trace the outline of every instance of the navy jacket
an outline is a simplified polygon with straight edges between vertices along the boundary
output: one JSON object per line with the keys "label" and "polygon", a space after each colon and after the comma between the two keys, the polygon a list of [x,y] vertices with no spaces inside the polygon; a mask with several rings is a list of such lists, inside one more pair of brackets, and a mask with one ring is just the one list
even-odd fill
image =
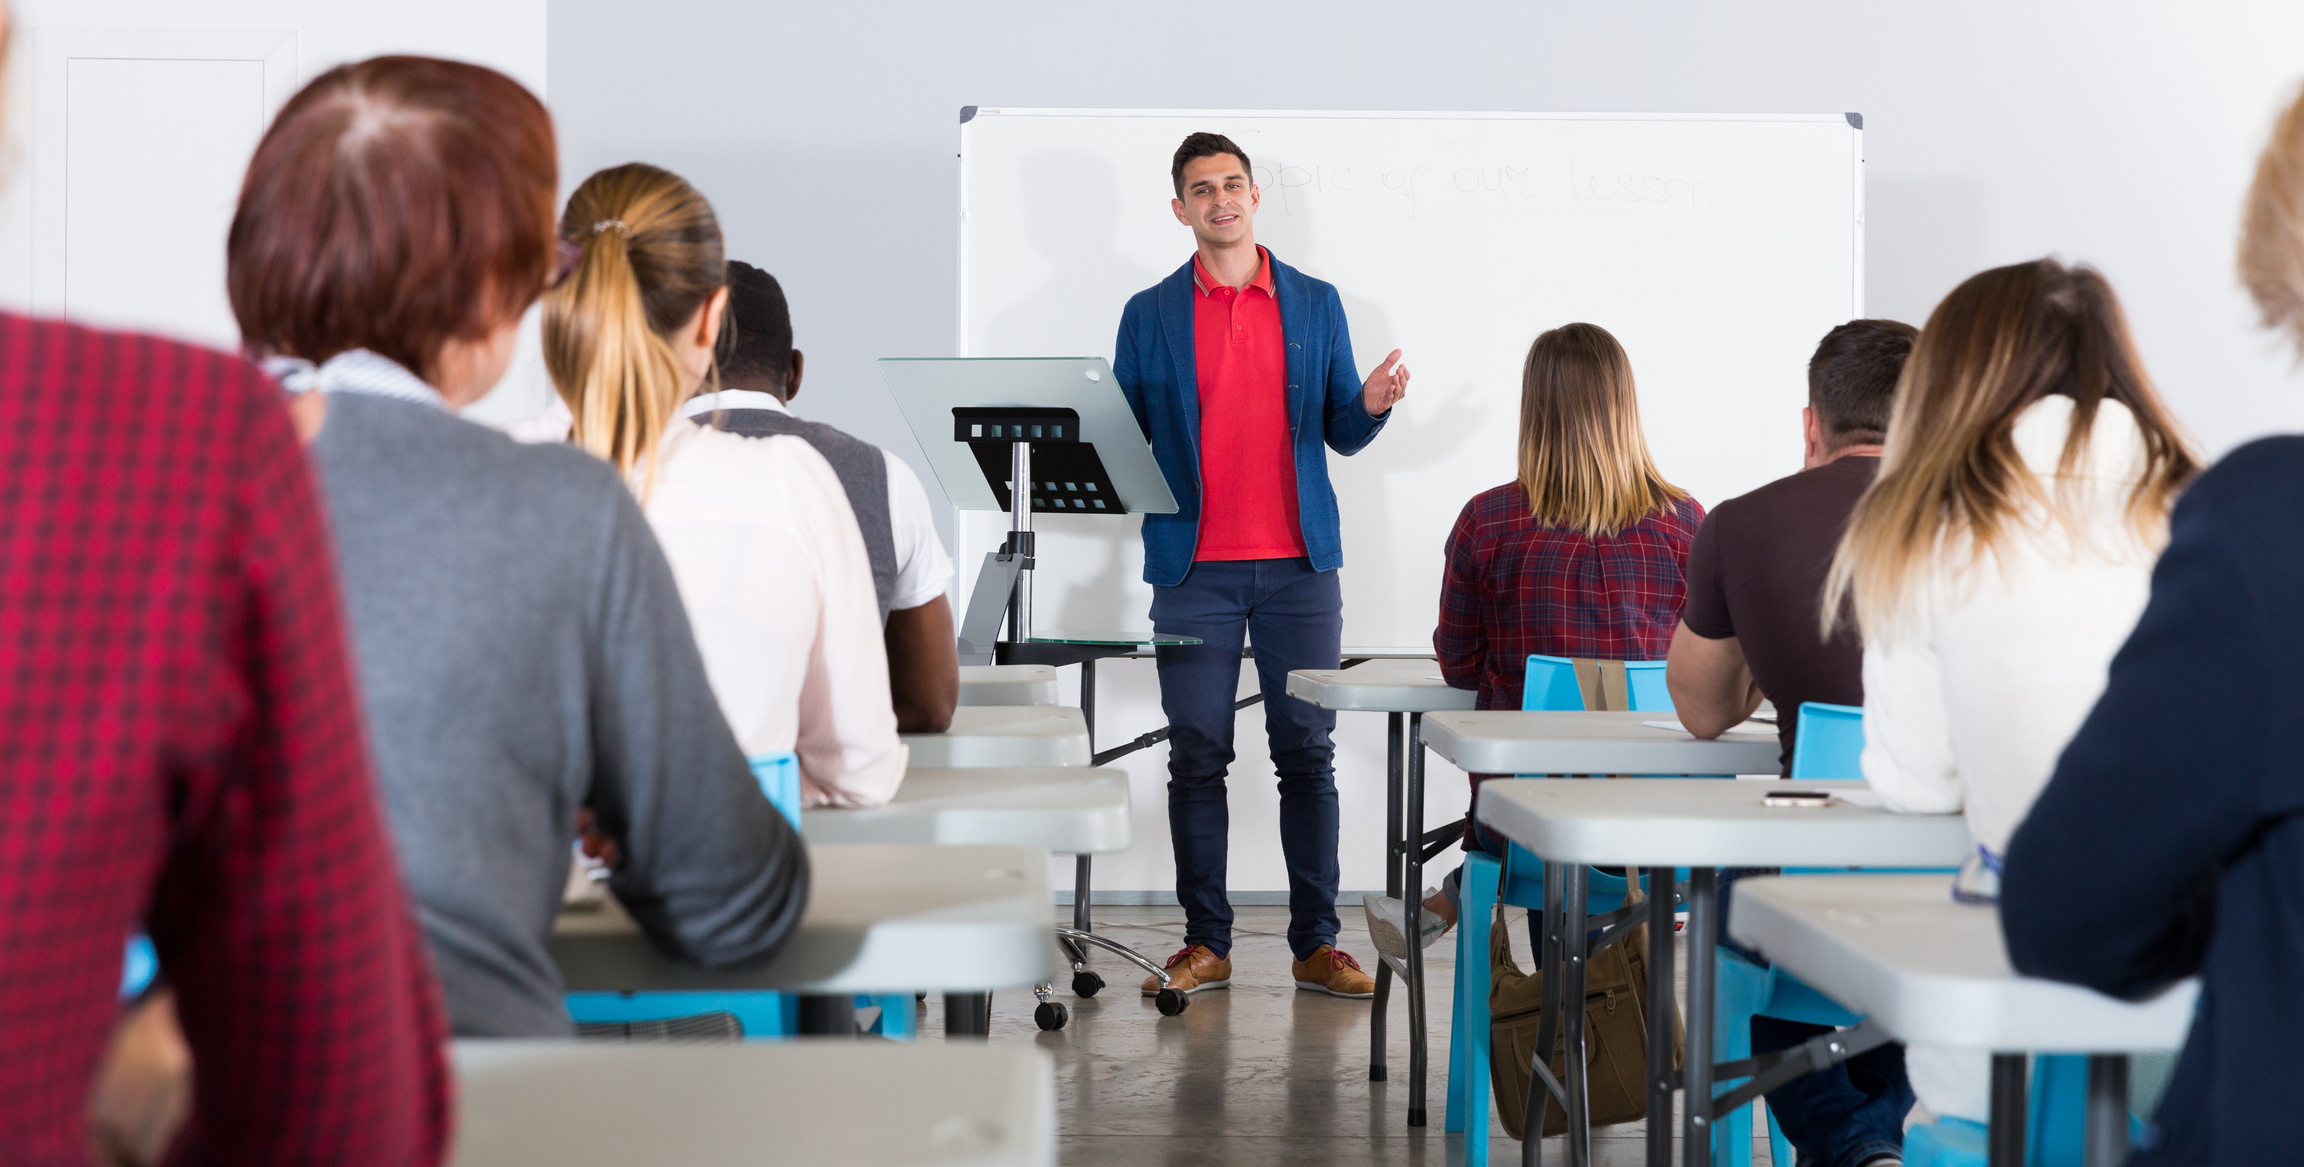
{"label": "navy jacket", "polygon": [[2011,844],[2004,866],[2002,924],[2016,969],[2136,1000],[2190,974],[2204,981],[2199,1010],[2166,1097],[2135,1165],[2304,1163],[2304,1106],[2297,1105],[2297,1054],[2304,1040],[2304,799],[2304,438],[2257,441],[2234,452],[2192,486],[2175,510],[2171,544],[2155,569],[2148,609],[2111,666],[2109,684]]}
{"label": "navy jacket", "polygon": [[[1161,586],[1179,585],[1191,569],[1196,549],[1201,499],[1193,264],[1190,259],[1162,282],[1131,297],[1124,310],[1116,346],[1115,375],[1149,441],[1179,508],[1175,514],[1144,514],[1145,582]],[[1333,285],[1305,275],[1271,255],[1273,284],[1286,342],[1286,387],[1302,533],[1312,568],[1321,571],[1336,569],[1342,562],[1337,501],[1328,476],[1324,444],[1347,456],[1369,444],[1386,420],[1366,413],[1341,302]]]}

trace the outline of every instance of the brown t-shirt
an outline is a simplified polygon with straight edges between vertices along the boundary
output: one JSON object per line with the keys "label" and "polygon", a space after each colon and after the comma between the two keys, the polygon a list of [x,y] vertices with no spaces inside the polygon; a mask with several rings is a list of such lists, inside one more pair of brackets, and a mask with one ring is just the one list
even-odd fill
{"label": "brown t-shirt", "polygon": [[1793,753],[1798,707],[1803,702],[1862,705],[1861,646],[1845,622],[1828,643],[1819,636],[1818,608],[1829,563],[1854,506],[1877,472],[1877,457],[1848,455],[1719,504],[1706,518],[1691,547],[1686,570],[1687,602],[1681,619],[1692,632],[1709,639],[1736,637],[1759,689],[1779,710],[1780,764],[1787,775]]}

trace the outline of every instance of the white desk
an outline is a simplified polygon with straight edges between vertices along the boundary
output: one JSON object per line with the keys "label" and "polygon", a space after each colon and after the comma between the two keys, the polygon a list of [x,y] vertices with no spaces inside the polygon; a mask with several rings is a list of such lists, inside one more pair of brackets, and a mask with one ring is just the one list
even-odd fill
{"label": "white desk", "polygon": [[[1101,977],[1089,969],[1088,946],[1101,947],[1153,973],[1161,966],[1131,948],[1092,932],[1092,855],[1124,851],[1130,844],[1129,783],[1124,771],[1077,767],[991,767],[975,769],[924,769],[910,768],[894,801],[885,807],[845,810],[811,810],[802,816],[803,832],[810,841],[843,843],[1010,844],[1076,856],[1073,927],[1055,932],[1073,971],[1073,992],[1091,997],[1106,987]],[[1070,1013],[1061,1008],[1035,1010],[1042,1029],[1062,1028]],[[1050,991],[1036,984],[1034,992],[1046,1006]]]}
{"label": "white desk", "polygon": [[[1669,885],[1675,867],[1690,867],[1685,1091],[1688,1098],[1713,1099],[1714,959],[1718,935],[1717,868],[1727,866],[1953,866],[1966,856],[1972,842],[1960,816],[1899,815],[1837,799],[1825,808],[1762,807],[1763,796],[1786,789],[1861,792],[1862,782],[1760,783],[1718,779],[1641,778],[1621,780],[1493,780],[1483,785],[1475,815],[1482,822],[1545,860],[1544,967],[1566,971],[1545,983],[1546,1017],[1563,1017],[1568,1048],[1583,1049],[1583,1011],[1557,1009],[1558,999],[1582,1000],[1584,961],[1558,949],[1584,943],[1588,866],[1649,868],[1652,888]],[[1672,1033],[1673,937],[1671,912],[1649,911],[1649,1033],[1656,1044]],[[1570,1164],[1589,1164],[1582,1057],[1569,1057],[1563,1104],[1570,1117]],[[1668,1162],[1672,1103],[1667,1078],[1651,1076],[1648,1109],[1649,1163]],[[1716,1113],[1691,1105],[1684,1116],[1683,1154],[1689,1167],[1709,1163]],[[1640,714],[1522,714],[1526,717],[1640,718]],[[1669,1057],[1669,1045],[1651,1045],[1651,1065]],[[1644,743],[1626,756],[1649,759],[1656,748]],[[1553,1048],[1548,1021],[1536,1048]],[[1741,932],[1745,901],[1739,885],[1738,926]],[[1772,764],[1777,750],[1772,738],[1764,741]],[[1620,757],[1596,757],[1611,771]],[[1484,1112],[1469,1121],[1485,1126]],[[1589,737],[1575,749],[1590,750]]]}
{"label": "white desk", "polygon": [[[1420,659],[1375,659],[1341,670],[1296,670],[1287,675],[1287,694],[1323,710],[1387,713],[1387,820],[1385,866],[1385,894],[1411,901],[1420,900],[1424,822],[1422,726],[1424,713],[1473,709],[1477,692],[1448,686],[1435,660],[1427,656]],[[1406,979],[1411,1028],[1409,1126],[1425,1126],[1428,1045],[1421,948],[1412,944]],[[1393,970],[1389,961],[1378,961],[1371,1017],[1370,1080],[1385,1081],[1386,1023]],[[1411,839],[1418,854],[1411,858]]]}
{"label": "white desk", "polygon": [[1057,953],[1048,932],[1051,912],[1044,851],[1012,846],[810,845],[811,897],[798,932],[772,960],[753,969],[705,970],[659,954],[610,898],[602,908],[561,913],[550,946],[569,991],[696,991],[769,990],[821,995],[888,994],[928,991],[961,994],[1040,984],[1049,979]]}
{"label": "white desk", "polygon": [[1036,766],[1091,766],[1092,747],[1086,722],[1079,708],[1055,706],[963,706],[955,710],[951,726],[945,733],[901,735],[910,750],[910,765],[923,768],[962,768]]}
{"label": "white desk", "polygon": [[458,1040],[451,1045],[460,1108],[452,1162],[458,1167],[625,1167],[669,1162],[691,1167],[746,1167],[773,1162],[840,1164],[844,1167],[1053,1167],[1055,1156],[1053,1069],[1046,1054],[1024,1046],[976,1044],[916,1046],[808,1041],[714,1045]]}
{"label": "white desk", "polygon": [[[2198,995],[2197,981],[2187,980],[2146,1002],[2126,1003],[2077,986],[2018,976],[2009,965],[1996,907],[1958,904],[1949,896],[1949,880],[1938,876],[1802,877],[1739,881],[1731,930],[1735,939],[1904,1040],[1985,1049],[2000,1054],[2034,1052],[2092,1053],[2089,1162],[2118,1163],[2126,1148],[2125,1055],[2135,1051],[2180,1049],[2189,1031]],[[2005,1063],[1994,1058],[1994,1149],[2006,1141],[2022,1146],[2023,1107],[2002,1113],[2001,1099],[2022,1100],[2021,1078],[2011,1089],[1999,1080]],[[2115,1062],[2123,1089],[2105,1093],[2106,1114],[2096,1115],[2098,1063]],[[2021,1057],[2008,1068],[2021,1072]]]}
{"label": "white desk", "polygon": [[993,767],[970,769],[914,768],[909,769],[893,801],[883,807],[852,809],[811,808],[802,815],[803,833],[810,843],[988,844],[1033,847],[1060,854],[1102,854],[1124,851],[1130,843],[1129,782],[1124,771],[1078,767]]}
{"label": "white desk", "polygon": [[1964,819],[1957,815],[1904,815],[1836,798],[1821,809],[1762,806],[1763,796],[1787,790],[1846,792],[1864,798],[1865,783],[1853,781],[1746,782],[1716,779],[1643,778],[1619,780],[1493,780],[1483,785],[1478,819],[1544,859],[1603,866],[1744,867],[1793,866],[1953,866],[1964,858],[1971,844]]}
{"label": "white desk", "polygon": [[1299,670],[1288,674],[1286,693],[1321,708],[1339,711],[1387,712],[1400,714],[1472,709],[1477,695],[1473,690],[1451,688],[1441,677],[1437,663],[1428,657],[1424,659],[1373,659],[1343,670]]}
{"label": "white desk", "polygon": [[1557,712],[1467,711],[1435,713],[1427,717],[1424,738],[1432,750],[1468,772],[1491,774],[1760,774],[1780,771],[1780,748],[1775,735],[1729,734],[1713,740],[1700,740],[1685,732],[1643,726],[1641,722],[1673,719],[1669,712]]}
{"label": "white desk", "polygon": [[963,707],[978,706],[1052,706],[1058,703],[1057,672],[1055,666],[1036,664],[961,666],[958,704]]}

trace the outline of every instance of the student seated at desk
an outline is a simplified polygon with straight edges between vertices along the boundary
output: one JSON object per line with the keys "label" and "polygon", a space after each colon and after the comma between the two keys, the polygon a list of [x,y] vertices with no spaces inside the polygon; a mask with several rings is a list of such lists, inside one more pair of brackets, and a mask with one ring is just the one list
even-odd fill
{"label": "student seated at desk", "polygon": [[[2197,466],[2145,373],[2110,285],[2094,270],[2045,259],[1986,271],[1965,281],[1936,308],[1918,339],[1899,389],[1880,472],[1858,505],[1835,557],[1821,610],[1828,630],[1849,598],[1862,633],[1866,779],[1890,809],[1920,813],[1964,813],[1977,847],[1959,885],[1978,895],[1995,894],[1999,856],[2103,686],[2112,656],[2142,611],[2172,501]],[[1934,1114],[1984,1122],[1988,1116],[1986,1053],[1911,1046],[1906,1061],[1920,1099]]]}
{"label": "student seated at desk", "polygon": [[[1830,561],[1853,508],[1875,476],[1897,384],[1918,330],[1891,320],[1855,320],[1837,326],[1824,336],[1808,366],[1809,404],[1803,411],[1805,469],[1714,507],[1695,537],[1688,561],[1688,602],[1672,641],[1667,677],[1678,719],[1698,738],[1714,738],[1750,716],[1764,697],[1778,709],[1782,768],[1789,773],[1800,703],[1862,704],[1861,647],[1852,627],[1844,624],[1821,636],[1816,618]],[[1851,1167],[1899,1161],[1905,1117],[1914,1102],[1901,1046],[1892,1043],[1769,1092],[1767,1103],[1803,1163]],[[1754,1055],[1791,1048],[1830,1029],[1776,1017],[1754,1016],[1750,1036]]]}
{"label": "student seated at desk", "polygon": [[571,1033],[557,969],[547,950],[582,809],[623,854],[610,887],[660,948],[708,966],[766,960],[796,929],[807,899],[807,859],[790,824],[766,801],[715,705],[670,573],[642,514],[614,473],[576,449],[525,445],[454,415],[503,376],[523,313],[552,278],[556,150],[544,106],[507,77],[472,65],[389,56],[327,72],[288,102],[255,150],[228,241],[228,292],[247,344],[304,396],[298,403],[329,505],[372,749],[392,830],[459,1036],[545,1036]]}
{"label": "student seated at desk", "polygon": [[[1478,690],[1476,708],[1520,710],[1527,657],[1532,654],[1624,660],[1663,660],[1685,601],[1684,563],[1704,513],[1701,506],[1658,473],[1645,444],[1629,357],[1612,335],[1594,324],[1573,323],[1543,333],[1532,344],[1524,365],[1516,479],[1471,498],[1448,536],[1435,649],[1442,675],[1452,687]],[[1424,943],[1431,943],[1454,919],[1453,896],[1428,895]],[[1502,855],[1504,840],[1467,817],[1466,843]],[[1377,899],[1369,912],[1399,914],[1398,902]],[[1488,776],[1472,775],[1473,794]]]}
{"label": "student seated at desk", "polygon": [[573,440],[622,472],[664,547],[721,709],[748,756],[758,759],[797,753],[804,805],[875,806],[891,799],[906,770],[907,750],[898,738],[871,564],[858,524],[833,466],[802,436],[750,437],[703,427],[681,416],[682,403],[714,382],[715,351],[728,298],[722,235],[710,203],[681,177],[636,162],[595,173],[570,196],[559,235],[581,255],[570,277],[546,296],[544,343],[548,371],[574,415]]}
{"label": "student seated at desk", "polygon": [[[2006,852],[2001,922],[2012,964],[2021,973],[2081,984],[2121,998],[2142,999],[2189,975],[2203,979],[2198,1010],[2167,1091],[2132,1161],[2138,1167],[2304,1163],[2304,1109],[2296,1106],[2296,1051],[2304,1041],[2304,918],[2304,816],[2300,816],[2298,661],[2304,653],[2304,439],[2288,436],[2257,440],[2230,453],[2188,490],[2175,511],[2143,615],[2111,666],[2108,683]],[[2267,323],[2304,348],[2304,104],[2300,99],[2277,122],[2247,200],[2240,250],[2240,274]]]}
{"label": "student seated at desk", "polygon": [[896,455],[820,422],[801,420],[787,406],[799,390],[805,365],[802,353],[792,347],[793,331],[787,299],[774,275],[741,261],[728,262],[728,302],[719,348],[720,391],[701,393],[682,406],[682,415],[701,425],[756,438],[788,433],[803,438],[830,462],[859,523],[884,624],[891,694],[900,733],[941,733],[949,728],[959,696],[958,658],[952,612],[945,592],[955,575],[952,561],[939,543],[927,494],[912,468]]}

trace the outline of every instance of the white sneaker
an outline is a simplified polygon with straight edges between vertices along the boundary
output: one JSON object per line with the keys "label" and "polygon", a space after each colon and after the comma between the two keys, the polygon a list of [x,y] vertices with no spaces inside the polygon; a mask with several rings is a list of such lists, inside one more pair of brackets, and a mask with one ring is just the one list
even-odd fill
{"label": "white sneaker", "polygon": [[[1369,893],[1363,899],[1371,939],[1378,951],[1403,961],[1407,959],[1405,905],[1403,899]],[[1420,917],[1421,947],[1429,948],[1453,925],[1452,921],[1427,908]],[[1426,897],[1428,901],[1439,893],[1428,889]]]}

